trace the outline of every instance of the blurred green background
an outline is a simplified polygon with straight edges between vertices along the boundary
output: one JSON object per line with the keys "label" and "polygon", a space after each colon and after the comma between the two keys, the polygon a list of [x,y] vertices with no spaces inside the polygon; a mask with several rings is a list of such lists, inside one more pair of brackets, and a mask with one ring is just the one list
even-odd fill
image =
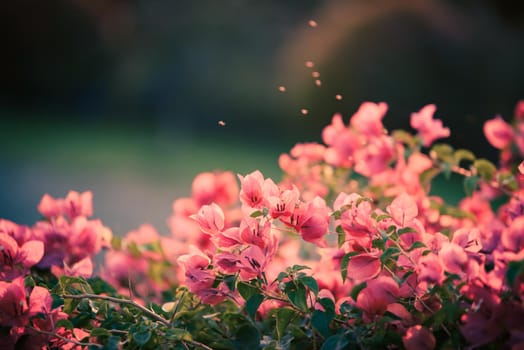
{"label": "blurred green background", "polygon": [[[375,0],[371,1],[245,0],[19,0],[0,3],[0,33],[2,40],[0,59],[0,217],[31,225],[38,217],[36,206],[44,192],[63,197],[70,189],[94,191],[94,214],[120,234],[145,222],[153,223],[164,233],[174,198],[189,195],[191,180],[198,172],[222,169],[244,174],[256,169],[279,179],[277,157],[298,142],[320,141],[321,128],[329,122],[334,112],[343,112],[346,121],[363,101],[386,101],[391,108],[384,122],[388,128],[409,128],[409,115],[428,103],[437,103],[437,117],[453,130],[449,142],[495,159],[495,151],[482,139],[482,122],[499,114],[510,120],[515,103],[524,97],[524,4],[515,0]],[[310,72],[320,71],[321,87],[316,86]],[[315,29],[307,25],[311,18],[319,23]],[[304,66],[307,60],[315,62],[314,70]],[[279,85],[287,86],[285,94],[276,90]],[[310,110],[307,116],[300,115],[302,107]],[[342,102],[333,97],[342,93]]]}

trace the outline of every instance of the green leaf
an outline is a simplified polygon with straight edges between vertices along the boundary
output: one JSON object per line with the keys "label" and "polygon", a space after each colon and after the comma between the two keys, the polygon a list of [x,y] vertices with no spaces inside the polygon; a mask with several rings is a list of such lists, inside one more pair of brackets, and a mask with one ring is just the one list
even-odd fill
{"label": "green leaf", "polygon": [[281,282],[286,278],[289,277],[289,274],[285,272],[280,272],[278,276],[277,275],[277,279],[280,283]]}
{"label": "green leaf", "polygon": [[145,329],[131,334],[136,343],[140,346],[144,346],[151,338],[151,331],[147,329]]}
{"label": "green leaf", "polygon": [[107,342],[104,347],[104,350],[116,350],[120,349],[120,338],[117,336],[110,336],[107,341]]}
{"label": "green leaf", "polygon": [[250,283],[238,281],[240,282],[237,285],[237,289],[239,293],[246,301],[252,297],[253,295],[258,294],[258,288],[250,284]]}
{"label": "green leaf", "polygon": [[339,210],[337,210],[333,212],[332,213],[331,215],[335,218],[333,219],[338,220],[341,218],[341,211]]}
{"label": "green leaf", "polygon": [[363,289],[367,287],[367,283],[365,282],[358,284],[353,287],[350,293],[351,298],[353,298],[353,300],[357,300],[358,295]]}
{"label": "green leaf", "polygon": [[246,324],[237,329],[235,336],[236,349],[241,350],[249,350],[258,349],[260,346],[260,334],[258,330],[253,326],[249,324]]}
{"label": "green leaf", "polygon": [[190,332],[188,330],[180,328],[169,328],[166,333],[165,336],[167,339],[177,341],[190,341],[192,340],[192,336]]}
{"label": "green leaf", "polygon": [[346,239],[346,234],[342,227],[339,225],[335,228],[337,235],[337,239],[338,247],[340,248],[344,243]]}
{"label": "green leaf", "polygon": [[223,280],[227,287],[231,290],[235,290],[236,278],[238,277],[235,275],[227,275],[229,276],[225,276],[225,277]]}
{"label": "green leaf", "polygon": [[481,158],[474,161],[473,166],[476,169],[478,174],[484,179],[488,181],[492,181],[493,177],[497,170],[494,164],[493,163],[486,159]]}
{"label": "green leaf", "polygon": [[287,282],[284,290],[289,300],[292,304],[298,308],[303,311],[308,311],[307,298],[307,291],[303,284],[295,284],[292,282]]}
{"label": "green leaf", "polygon": [[58,328],[63,327],[69,330],[73,330],[74,329],[74,325],[73,324],[70,320],[66,319],[61,319],[57,321],[56,321],[54,325],[55,328]]}
{"label": "green leaf", "polygon": [[474,162],[476,158],[474,154],[470,151],[465,149],[459,149],[455,151],[453,157],[454,155],[455,164],[459,165],[461,161],[465,160],[468,161]]}
{"label": "green leaf", "polygon": [[388,214],[379,214],[381,215],[377,215],[375,219],[378,223],[379,222],[383,220],[391,218],[392,217]]}
{"label": "green leaf", "polygon": [[390,247],[389,247],[384,251],[380,257],[380,260],[382,264],[385,264],[390,257],[400,252],[399,248],[392,246]]}
{"label": "green leaf", "polygon": [[385,244],[387,241],[387,236],[384,238],[378,238],[373,240],[372,243],[372,247],[375,248],[382,250],[386,249],[385,248]]}
{"label": "green leaf", "polygon": [[88,280],[88,281],[92,289],[95,294],[104,294],[113,295],[117,294],[117,293],[116,289],[107,282],[99,277],[95,277]]}
{"label": "green leaf", "polygon": [[359,252],[349,252],[351,253],[347,253],[342,257],[341,262],[341,274],[343,281],[345,281],[347,277],[347,268],[351,257],[359,254]]}
{"label": "green leaf", "polygon": [[500,172],[497,176],[497,181],[506,188],[512,191],[514,191],[518,190],[519,186],[517,180],[514,175],[510,172]]}
{"label": "green leaf", "polygon": [[481,177],[474,175],[470,176],[468,176],[464,178],[464,182],[463,183],[466,196],[471,196],[477,188],[478,183]]}
{"label": "green leaf", "polygon": [[286,269],[288,273],[295,273],[303,270],[310,269],[312,269],[308,266],[302,265],[294,265],[291,267],[289,267]]}
{"label": "green leaf", "polygon": [[319,310],[315,310],[312,315],[311,322],[312,326],[325,338],[326,338],[332,335],[332,332],[329,326],[330,323],[334,316],[325,312]]}
{"label": "green leaf", "polygon": [[436,144],[431,148],[430,155],[431,157],[436,158],[447,163],[453,163],[454,161],[453,149],[450,145],[446,144],[438,143],[440,144]]}
{"label": "green leaf", "polygon": [[264,300],[264,296],[260,294],[253,294],[246,302],[246,303],[245,307],[247,312],[252,319],[254,318],[258,309],[260,305],[263,301]]}
{"label": "green leaf", "polygon": [[289,308],[278,308],[275,315],[276,317],[276,326],[277,336],[280,341],[285,334],[285,331],[291,320],[295,315],[296,317],[296,313],[293,309]]}
{"label": "green leaf", "polygon": [[407,251],[410,252],[415,249],[420,248],[425,248],[427,247],[424,243],[420,241],[416,241],[409,247]]}
{"label": "green leaf", "polygon": [[400,229],[397,231],[397,233],[400,237],[402,234],[409,233],[414,233],[418,232],[413,228],[409,227],[405,227]]}
{"label": "green leaf", "polygon": [[87,290],[91,293],[93,292],[87,281],[83,278],[79,277],[66,276],[64,275],[59,278],[59,285],[65,290],[72,288],[78,288],[83,291],[87,291]]}
{"label": "green leaf", "polygon": [[250,214],[250,217],[255,218],[262,216],[263,216],[263,212],[259,210],[258,210],[254,211],[254,212]]}
{"label": "green leaf", "polygon": [[301,276],[298,280],[306,286],[313,292],[316,297],[318,294],[319,289],[317,281],[312,277],[310,276]]}
{"label": "green leaf", "polygon": [[111,332],[108,330],[104,328],[93,328],[90,333],[90,336],[95,337],[109,337],[111,336]]}
{"label": "green leaf", "polygon": [[338,335],[336,335],[330,336],[330,337],[326,339],[320,350],[342,350],[346,348],[346,347],[349,343],[349,341],[345,336],[336,334]]}

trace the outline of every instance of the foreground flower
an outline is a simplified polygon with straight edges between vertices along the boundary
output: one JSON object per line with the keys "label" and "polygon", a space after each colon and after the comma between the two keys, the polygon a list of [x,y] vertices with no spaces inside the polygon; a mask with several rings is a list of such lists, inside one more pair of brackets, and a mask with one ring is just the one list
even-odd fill
{"label": "foreground flower", "polygon": [[423,145],[427,147],[431,145],[436,139],[442,138],[449,137],[450,133],[449,128],[443,127],[442,120],[434,120],[433,116],[436,110],[436,106],[431,104],[425,106],[417,113],[413,113],[410,121],[412,127],[418,131],[419,135],[423,141]]}
{"label": "foreground flower", "polygon": [[27,241],[20,247],[14,238],[4,233],[0,233],[0,280],[11,280],[26,273],[28,269],[38,263],[42,258],[44,254],[44,245],[41,241],[33,240]]}

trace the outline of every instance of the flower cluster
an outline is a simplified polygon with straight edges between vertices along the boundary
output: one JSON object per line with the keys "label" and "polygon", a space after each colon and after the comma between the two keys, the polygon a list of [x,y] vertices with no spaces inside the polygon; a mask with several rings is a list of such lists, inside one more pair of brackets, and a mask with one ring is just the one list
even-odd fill
{"label": "flower cluster", "polygon": [[[151,225],[144,225],[122,237],[115,237],[97,220],[86,219],[92,215],[91,194],[71,192],[64,200],[45,195],[38,207],[45,219],[28,228],[5,220],[0,221],[0,337],[13,348],[29,342],[67,347],[147,348],[237,348],[290,349],[302,346],[309,349],[383,348],[434,349],[491,346],[516,349],[524,344],[524,238],[524,101],[518,104],[512,125],[497,117],[486,122],[484,132],[490,144],[501,151],[500,167],[463,149],[434,142],[451,134],[435,116],[436,108],[432,104],[411,115],[412,133],[400,130],[388,132],[382,123],[387,111],[387,104],[366,102],[345,124],[341,115],[336,115],[322,133],[323,143],[301,143],[278,159],[285,176],[278,183],[258,171],[236,176],[227,170],[199,174],[193,181],[191,197],[176,199],[168,225],[172,233],[162,236]],[[435,177],[462,176],[465,196],[457,205],[451,205],[431,187]],[[108,248],[99,277],[92,277],[92,257],[104,247]]]}
{"label": "flower cluster", "polygon": [[67,319],[68,315],[62,311],[61,306],[55,306],[49,289],[35,284],[30,272],[40,273],[42,278],[51,272],[51,280],[63,275],[87,278],[93,275],[93,258],[104,247],[109,247],[112,235],[110,230],[102,225],[101,220],[88,220],[92,213],[92,192],[79,193],[72,191],[63,199],[57,199],[45,194],[38,206],[38,210],[45,217],[30,228],[7,220],[0,220],[0,338],[6,347],[36,348],[52,341],[64,342],[66,348],[72,344],[68,340],[75,340],[77,336],[83,338],[87,333],[79,328],[66,329],[60,326],[58,321]]}

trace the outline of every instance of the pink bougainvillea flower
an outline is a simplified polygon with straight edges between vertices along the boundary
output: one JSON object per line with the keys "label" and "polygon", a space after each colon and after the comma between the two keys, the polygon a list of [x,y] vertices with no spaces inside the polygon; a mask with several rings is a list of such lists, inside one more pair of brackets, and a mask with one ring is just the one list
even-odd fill
{"label": "pink bougainvillea flower", "polygon": [[433,350],[436,345],[436,340],[434,336],[430,330],[423,326],[419,325],[416,325],[409,328],[406,333],[402,338],[403,344],[406,350]]}
{"label": "pink bougainvillea flower", "polygon": [[224,221],[225,219],[224,214],[220,206],[215,203],[211,203],[210,205],[205,205],[201,207],[197,214],[189,216],[198,222],[201,230],[206,233],[210,235],[215,235],[224,229]]}
{"label": "pink bougainvillea flower", "polygon": [[64,268],[54,265],[50,268],[53,274],[58,277],[63,275],[77,277],[90,278],[93,273],[93,260],[89,257],[85,257],[85,258],[75,263],[71,266],[69,266],[64,261]]}
{"label": "pink bougainvillea flower", "polygon": [[0,278],[3,280],[10,280],[26,273],[27,269],[38,263],[42,258],[44,254],[44,245],[42,241],[32,240],[26,242],[20,247],[14,238],[4,233],[0,233]]}
{"label": "pink bougainvillea flower", "polygon": [[503,247],[507,250],[513,252],[518,252],[524,250],[524,217],[522,216],[512,221],[510,227],[504,230],[501,236],[501,242]]}
{"label": "pink bougainvillea flower", "polygon": [[224,252],[214,255],[214,264],[219,272],[226,274],[234,274],[240,271],[241,266],[241,262],[240,257],[238,254]]}
{"label": "pink bougainvillea flower", "polygon": [[342,116],[339,114],[334,114],[331,124],[324,128],[322,134],[322,138],[325,144],[329,146],[326,150],[324,156],[324,160],[329,164],[342,167],[350,167],[353,163],[353,155],[360,145],[360,140],[356,133],[345,126],[342,120]]}
{"label": "pink bougainvillea flower", "polygon": [[390,136],[382,135],[368,140],[367,144],[357,149],[354,153],[355,171],[362,175],[369,177],[389,169],[390,162],[394,159],[395,153],[395,149],[393,140]]}
{"label": "pink bougainvillea flower", "polygon": [[326,245],[323,239],[328,229],[330,216],[329,215],[329,209],[326,204],[324,199],[320,197],[317,197],[309,202],[303,204],[298,207],[290,218],[290,223],[301,235],[304,240],[322,246]]}
{"label": "pink bougainvillea flower", "polygon": [[387,306],[387,311],[390,312],[395,315],[401,319],[403,324],[411,324],[413,320],[413,317],[411,313],[407,310],[405,306],[399,303],[392,303]]}
{"label": "pink bougainvillea flower", "polygon": [[337,113],[332,118],[331,124],[325,127],[322,132],[322,138],[325,144],[332,145],[337,137],[342,132],[347,128],[342,119],[342,115]]}
{"label": "pink bougainvillea flower", "polygon": [[24,279],[20,277],[10,282],[6,282],[0,281],[0,326],[23,326],[27,324],[28,320],[28,312],[29,308],[27,304],[25,287],[24,286]]}
{"label": "pink bougainvillea flower", "polygon": [[415,201],[411,196],[406,193],[402,193],[393,200],[391,204],[387,207],[387,211],[391,216],[395,223],[402,227],[408,226],[418,215],[418,209],[417,205]]}
{"label": "pink bougainvillea flower", "polygon": [[348,236],[346,240],[353,241],[363,247],[369,248],[371,243],[371,234],[375,231],[374,226],[374,221],[371,216],[373,208],[369,200],[356,193],[348,194],[341,192],[334,201],[334,211],[341,211],[340,222],[341,226]]}
{"label": "pink bougainvillea flower", "polygon": [[[192,198],[186,197],[187,198],[182,198],[176,199],[173,203],[172,208],[173,206],[173,213],[176,215],[187,217],[196,213],[200,206],[196,204],[198,203]],[[207,203],[205,204],[209,204],[211,203]]]}
{"label": "pink bougainvillea flower", "polygon": [[430,284],[439,284],[445,279],[444,272],[441,260],[435,253],[430,253],[426,255],[419,258],[416,269],[418,276],[418,280],[421,282],[426,282]]}
{"label": "pink bougainvillea flower", "polygon": [[297,187],[293,185],[292,189],[287,189],[280,192],[278,196],[272,196],[268,197],[269,208],[269,212],[270,216],[274,219],[281,217],[287,217],[291,216],[294,211],[298,201],[300,195],[299,191]]}
{"label": "pink bougainvillea flower", "polygon": [[177,260],[177,263],[185,270],[185,283],[192,292],[195,292],[201,289],[209,288],[213,285],[215,278],[215,272],[209,268],[211,261],[211,259],[197,248],[195,246],[190,247],[191,253],[180,256]]}
{"label": "pink bougainvillea flower", "polygon": [[[149,262],[145,259],[133,256],[130,252],[111,250],[105,254],[105,258],[103,268],[100,275],[107,281],[117,288],[122,295],[129,294],[129,288],[132,284],[133,291],[138,293],[143,296],[154,294],[156,286],[147,276],[148,271],[150,266]],[[177,274],[180,272],[181,277],[183,277],[182,269],[177,269]]]}
{"label": "pink bougainvillea flower", "polygon": [[240,235],[239,227],[231,227],[221,232],[216,235],[211,237],[212,241],[217,248],[225,249],[241,245],[244,243],[241,238]]}
{"label": "pink bougainvillea flower", "polygon": [[466,253],[462,247],[454,243],[443,243],[442,247],[439,253],[439,256],[442,262],[442,264],[445,270],[450,273],[459,274],[459,275],[463,273],[467,267],[468,257]]}
{"label": "pink bougainvillea flower", "polygon": [[240,199],[243,205],[252,208],[261,208],[266,205],[267,197],[271,195],[278,195],[279,191],[277,185],[270,179],[264,179],[263,174],[257,170],[245,176],[237,175],[241,183]]}
{"label": "pink bougainvillea flower", "polygon": [[27,241],[31,240],[35,238],[33,233],[31,229],[24,225],[20,225],[8,220],[0,219],[0,232],[8,235],[15,239],[19,246],[23,245]]}
{"label": "pink bougainvillea flower", "polygon": [[464,286],[460,293],[474,301],[473,305],[469,311],[461,317],[461,323],[460,330],[462,334],[466,339],[472,348],[481,346],[490,343],[499,337],[503,331],[502,327],[503,323],[501,319],[498,310],[500,306],[500,298],[488,288],[484,288],[474,285],[469,284]]}
{"label": "pink bougainvillea flower", "polygon": [[483,128],[485,136],[490,144],[494,147],[498,149],[503,149],[509,146],[513,140],[514,134],[512,127],[507,123],[499,116],[496,117],[485,122]]}
{"label": "pink bougainvillea flower", "polygon": [[99,252],[100,252],[103,247],[109,247],[110,245],[112,234],[109,228],[105,227],[100,220],[88,220],[83,216],[77,216],[71,224],[67,247],[67,259],[71,264],[88,256],[93,256]]}
{"label": "pink bougainvillea flower", "polygon": [[384,127],[382,123],[382,120],[388,109],[387,103],[382,102],[378,103],[368,102],[363,102],[360,106],[356,113],[351,118],[350,125],[360,133],[368,137],[379,136],[384,134]]}
{"label": "pink bougainvillea flower", "polygon": [[197,296],[201,299],[202,303],[213,305],[215,305],[223,301],[228,297],[232,297],[231,293],[225,284],[221,283],[217,288],[204,288],[194,291]]}
{"label": "pink bougainvillea flower", "polygon": [[256,245],[263,249],[267,246],[270,241],[271,222],[268,221],[262,222],[254,218],[246,217],[240,222],[239,233],[241,239],[244,243],[249,244]]}
{"label": "pink bougainvillea flower", "polygon": [[399,294],[399,288],[397,283],[390,277],[384,276],[379,277],[368,281],[366,286],[359,294],[356,301],[356,306],[364,312],[363,318],[366,322],[370,322],[374,320],[376,316],[382,315],[387,311],[388,305],[394,303]]}
{"label": "pink bougainvillea flower", "polygon": [[38,211],[45,217],[49,218],[59,216],[63,214],[64,203],[64,199],[56,199],[48,194],[44,194],[38,206]]}
{"label": "pink bougainvillea flower", "polygon": [[197,207],[210,204],[214,202],[220,205],[228,206],[236,202],[238,198],[239,191],[235,176],[232,172],[217,172],[213,173],[209,172],[205,172],[197,175],[194,179],[192,185],[192,197]]}
{"label": "pink bougainvillea flower", "polygon": [[35,286],[32,290],[30,294],[29,301],[29,315],[34,316],[40,314],[46,315],[52,311],[52,304],[53,300],[49,292],[46,288]]}
{"label": "pink bougainvillea flower", "polygon": [[244,280],[248,280],[260,276],[264,272],[269,259],[272,257],[267,255],[259,246],[253,245],[248,248],[241,253],[240,258],[240,266],[241,270],[240,273],[240,277]]}
{"label": "pink bougainvillea flower", "polygon": [[295,158],[307,161],[307,163],[316,162],[323,160],[325,150],[325,146],[314,142],[308,143],[299,143],[294,146],[290,151],[290,155]]}
{"label": "pink bougainvillea flower", "polygon": [[482,245],[480,232],[478,228],[461,228],[453,233],[453,238],[451,242],[456,244],[463,248],[466,252],[471,253],[478,253],[482,249]]}
{"label": "pink bougainvillea flower", "polygon": [[70,191],[67,195],[63,202],[64,209],[64,213],[72,219],[78,216],[82,216],[89,217],[93,215],[92,202],[92,192],[88,191],[81,193],[74,191]]}
{"label": "pink bougainvillea flower", "polygon": [[443,127],[442,121],[433,119],[433,116],[436,110],[436,106],[432,104],[424,106],[419,112],[411,114],[410,124],[413,128],[418,131],[419,135],[423,141],[423,145],[427,147],[431,145],[436,139],[448,137],[450,136],[450,132],[449,128]]}
{"label": "pink bougainvillea flower", "polygon": [[381,270],[380,254],[378,251],[371,253],[362,253],[351,258],[347,266],[347,276],[351,279],[357,281],[366,281],[371,279],[375,277],[379,274]]}

